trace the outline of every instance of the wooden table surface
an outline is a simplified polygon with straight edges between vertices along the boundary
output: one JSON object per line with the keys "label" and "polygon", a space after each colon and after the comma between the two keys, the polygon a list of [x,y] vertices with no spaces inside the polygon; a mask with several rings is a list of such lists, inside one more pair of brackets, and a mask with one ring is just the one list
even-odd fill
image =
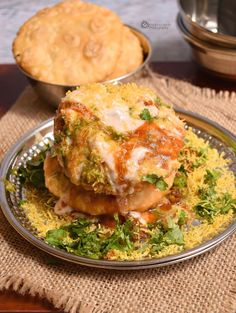
{"label": "wooden table surface", "polygon": [[[196,65],[192,62],[158,62],[152,64],[152,68],[159,73],[168,76],[186,80],[200,87],[209,87],[215,89],[216,91],[223,90],[236,91],[236,86],[235,82],[221,80],[221,79],[214,77],[203,71]],[[17,68],[16,65],[10,64],[0,65],[0,117],[4,115],[10,108],[20,94],[27,85],[27,81]],[[4,291],[0,293],[0,312],[13,313],[36,313],[61,312],[57,310],[49,303],[36,298],[33,298],[28,295],[22,296],[17,294],[12,291]]]}

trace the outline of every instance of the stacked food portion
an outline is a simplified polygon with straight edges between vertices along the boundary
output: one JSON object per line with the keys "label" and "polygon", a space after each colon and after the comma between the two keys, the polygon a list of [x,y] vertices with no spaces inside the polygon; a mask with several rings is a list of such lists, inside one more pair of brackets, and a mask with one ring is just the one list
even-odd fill
{"label": "stacked food portion", "polygon": [[184,124],[176,116],[172,109],[162,104],[152,90],[132,84],[124,85],[110,85],[94,84],[81,87],[75,91],[69,92],[60,104],[55,121],[54,131],[55,141],[55,156],[46,158],[44,166],[47,186],[51,192],[60,198],[56,206],[59,211],[66,205],[79,211],[95,215],[118,213],[126,214],[130,211],[144,211],[162,201],[170,188],[180,164],[177,160],[178,153],[183,146],[184,130]]}
{"label": "stacked food portion", "polygon": [[27,73],[37,80],[60,85],[71,86],[94,82],[106,81],[130,73],[138,68],[143,63],[143,51],[140,41],[131,28],[124,25],[119,17],[113,12],[106,8],[90,3],[77,0],[69,0],[60,3],[49,8],[45,8],[32,17],[21,27],[13,44],[13,51],[17,64]]}
{"label": "stacked food portion", "polygon": [[36,158],[29,161],[17,170],[17,174],[24,184],[26,199],[21,205],[31,224],[41,238],[51,245],[80,256],[98,259],[121,260],[134,260],[161,257],[192,248],[213,237],[228,225],[234,219],[236,207],[235,175],[229,168],[229,161],[221,154],[196,134],[181,121],[172,108],[161,100],[152,89],[131,84],[121,85],[88,84],[67,93],[60,103],[54,122],[54,144],[42,151]]}

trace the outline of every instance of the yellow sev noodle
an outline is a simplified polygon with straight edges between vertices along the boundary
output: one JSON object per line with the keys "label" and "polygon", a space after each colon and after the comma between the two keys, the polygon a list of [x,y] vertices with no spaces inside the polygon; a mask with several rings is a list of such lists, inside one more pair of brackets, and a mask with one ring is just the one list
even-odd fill
{"label": "yellow sev noodle", "polygon": [[[199,187],[208,187],[204,182],[204,176],[206,173],[206,169],[220,171],[221,175],[218,179],[215,189],[219,196],[227,192],[227,193],[231,194],[232,198],[236,198],[235,177],[233,173],[228,168],[229,160],[225,159],[223,154],[219,155],[217,150],[209,147],[209,144],[202,139],[197,137],[190,128],[186,134],[187,143],[184,148],[187,154],[185,157],[191,162],[196,157],[188,153],[188,148],[194,147],[196,149],[207,149],[207,157],[205,162],[188,174],[187,185],[187,191],[185,195],[184,201],[192,211],[194,206],[200,201],[198,194]],[[21,204],[31,224],[36,230],[39,237],[44,238],[48,230],[57,228],[70,222],[73,219],[69,216],[63,217],[56,215],[51,207],[45,203],[45,197],[40,194],[38,194],[36,190],[28,189],[26,192],[27,203]],[[155,256],[158,257],[162,257],[177,253],[184,250],[192,248],[215,236],[231,223],[235,217],[231,209],[227,214],[220,214],[215,217],[213,223],[210,224],[206,221],[202,222],[199,226],[195,226],[183,231],[185,246],[172,245],[166,247]],[[110,259],[136,260],[148,257],[150,250],[147,248],[142,251],[133,251],[131,255],[129,253],[122,251],[114,250]],[[177,210],[179,205],[175,205]],[[181,210],[181,206],[178,208]]]}
{"label": "yellow sev noodle", "polygon": [[58,228],[63,225],[67,224],[71,219],[66,216],[58,216],[51,207],[45,204],[47,198],[43,195],[38,193],[36,189],[26,189],[26,196],[27,202],[23,203],[21,206],[24,210],[33,228],[36,230],[39,237],[44,238],[48,230]]}
{"label": "yellow sev noodle", "polygon": [[[218,170],[221,172],[221,176],[217,179],[216,192],[220,195],[227,192],[231,194],[232,198],[236,198],[235,179],[233,172],[227,169],[230,160],[225,159],[223,154],[219,155],[218,150],[209,147],[208,143],[204,142],[203,138],[199,138],[189,129],[186,135],[186,139],[189,141],[187,145],[194,147],[197,149],[204,148],[208,148],[207,153],[207,158],[205,163],[197,168],[192,172],[188,174],[187,186],[188,190],[186,199],[186,203],[191,207],[197,204],[200,200],[197,194],[197,190],[202,187],[206,186],[204,183],[204,176],[206,172],[206,169],[213,170]],[[190,154],[188,157],[191,158]]]}

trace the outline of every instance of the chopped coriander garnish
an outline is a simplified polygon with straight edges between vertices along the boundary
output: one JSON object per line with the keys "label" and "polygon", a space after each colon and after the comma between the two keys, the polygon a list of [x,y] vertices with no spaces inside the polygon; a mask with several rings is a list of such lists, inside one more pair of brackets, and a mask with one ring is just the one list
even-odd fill
{"label": "chopped coriander garnish", "polygon": [[230,194],[226,193],[220,196],[217,195],[215,188],[217,183],[217,179],[219,178],[221,174],[219,171],[206,169],[206,173],[204,176],[204,183],[207,184],[207,187],[202,187],[198,189],[198,194],[201,200],[194,208],[197,214],[203,218],[205,218],[211,224],[215,215],[222,214],[227,214],[231,208],[236,212],[236,199],[232,199],[232,197]]}
{"label": "chopped coriander garnish", "polygon": [[220,197],[216,197],[212,196],[203,200],[197,204],[194,208],[196,212],[200,217],[204,218],[210,223],[212,223],[214,219],[214,215],[215,216],[219,214],[226,214],[232,209],[235,213],[236,211],[236,199],[232,199],[232,198],[231,194],[225,193],[224,195]]}
{"label": "chopped coriander garnish", "polygon": [[204,176],[204,183],[208,184],[212,186],[215,186],[216,184],[217,179],[220,177],[220,173],[219,171],[206,169],[206,174]]}
{"label": "chopped coriander garnish", "polygon": [[185,211],[181,210],[178,217],[178,223],[179,225],[183,225],[184,224],[187,217],[187,213]]}
{"label": "chopped coriander garnish", "polygon": [[159,179],[161,180],[157,181],[155,185],[156,185],[156,187],[162,191],[165,191],[167,189],[168,185],[163,179]]}
{"label": "chopped coriander garnish", "polygon": [[25,200],[20,200],[18,204],[20,206],[22,206],[28,202]]}
{"label": "chopped coriander garnish", "polygon": [[95,224],[91,221],[85,218],[78,219],[70,224],[66,226],[62,226],[61,228],[48,231],[46,237],[46,242],[51,245],[56,247],[60,247],[74,254],[89,257],[94,259],[98,259],[105,256],[110,251],[114,250],[127,251],[133,248],[133,240],[132,242],[133,228],[134,226],[131,220],[128,220],[123,223],[121,223],[117,214],[115,214],[114,217],[116,224],[115,229],[110,233],[103,233],[100,224]]}
{"label": "chopped coriander garnish", "polygon": [[168,184],[165,181],[162,176],[159,176],[155,174],[148,174],[142,177],[142,181],[145,181],[156,186],[156,187],[162,191],[164,191],[168,188]]}
{"label": "chopped coriander garnish", "polygon": [[168,244],[172,244],[183,245],[184,243],[183,235],[181,230],[180,229],[178,225],[174,225],[176,226],[172,228],[168,230],[168,231],[165,235],[165,239]]}
{"label": "chopped coriander garnish", "polygon": [[221,208],[220,210],[222,214],[227,214],[231,208],[234,212],[235,214],[236,210],[236,199],[232,199],[232,197],[229,193],[225,193],[221,199]]}
{"label": "chopped coriander garnish", "polygon": [[143,110],[139,115],[142,120],[144,120],[151,121],[153,118],[150,113],[150,111],[146,108],[143,109]]}
{"label": "chopped coriander garnish", "polygon": [[175,224],[173,220],[169,216],[168,221],[168,225],[167,230],[166,230],[162,228],[156,228],[153,232],[152,236],[150,240],[151,245],[151,253],[156,253],[160,251],[165,247],[172,244],[183,245],[184,245],[184,239],[183,234],[178,224]]}
{"label": "chopped coriander garnish", "polygon": [[47,243],[53,246],[59,247],[63,247],[64,246],[63,242],[64,240],[67,236],[67,232],[63,229],[60,228],[58,229],[49,230],[47,233],[46,238]]}
{"label": "chopped coriander garnish", "polygon": [[204,188],[203,187],[198,189],[198,194],[201,200],[205,200],[211,198],[216,195],[215,189],[214,187]]}
{"label": "chopped coriander garnish", "polygon": [[198,194],[201,200],[208,200],[213,198],[216,194],[215,188],[217,180],[220,176],[221,175],[219,171],[206,169],[206,173],[204,176],[204,183],[208,185],[208,187],[202,187],[198,189]]}
{"label": "chopped coriander garnish", "polygon": [[[115,228],[109,230],[98,222],[94,222],[85,218],[79,218],[70,224],[62,226],[58,229],[48,230],[46,237],[46,242],[51,245],[65,250],[74,254],[95,259],[107,258],[117,252],[125,252],[127,254],[147,249],[151,250],[151,254],[156,254],[164,248],[172,244],[183,245],[184,241],[182,232],[178,224],[175,223],[173,219],[168,218],[168,225],[164,227],[164,225],[159,222],[154,225],[147,232],[145,237],[142,236],[143,230],[142,226],[139,226],[130,219],[128,219],[122,222],[118,215],[114,214]],[[137,239],[134,238],[138,235]],[[140,238],[138,234],[141,234]]]}
{"label": "chopped coriander garnish", "polygon": [[177,173],[174,179],[173,185],[176,187],[180,188],[181,189],[182,189],[187,186],[187,176],[185,174]]}
{"label": "chopped coriander garnish", "polygon": [[165,103],[157,96],[156,97],[154,100],[155,102],[161,106],[168,108],[171,108],[171,106]]}
{"label": "chopped coriander garnish", "polygon": [[48,151],[49,147],[47,147],[47,149],[43,151],[40,152],[36,157],[31,160],[27,161],[26,165],[24,166],[22,165],[18,170],[18,174],[20,179],[22,183],[29,183],[33,184],[34,187],[39,188],[45,188],[45,182],[43,165],[46,157],[46,152]]}
{"label": "chopped coriander garnish", "polygon": [[181,164],[181,165],[178,170],[178,171],[187,175],[187,172],[183,164]]}
{"label": "chopped coriander garnish", "polygon": [[187,186],[187,172],[184,167],[183,164],[182,164],[178,170],[178,171],[174,179],[173,186],[177,187],[181,189],[182,189]]}
{"label": "chopped coriander garnish", "polygon": [[193,164],[193,167],[196,168],[200,167],[202,165],[206,162],[207,158],[208,147],[207,149],[207,147],[205,148],[200,148],[197,152],[197,157],[198,157]]}
{"label": "chopped coriander garnish", "polygon": [[133,236],[133,223],[129,219],[124,222],[126,223],[121,224],[117,213],[116,215],[115,213],[114,217],[116,224],[115,230],[111,237],[107,239],[105,244],[104,247],[104,253],[106,253],[110,250],[117,249],[122,251],[126,251],[132,249],[133,247],[132,234]]}
{"label": "chopped coriander garnish", "polygon": [[193,163],[193,168],[197,168],[204,164],[206,160],[205,158],[198,158],[200,159],[196,159]]}

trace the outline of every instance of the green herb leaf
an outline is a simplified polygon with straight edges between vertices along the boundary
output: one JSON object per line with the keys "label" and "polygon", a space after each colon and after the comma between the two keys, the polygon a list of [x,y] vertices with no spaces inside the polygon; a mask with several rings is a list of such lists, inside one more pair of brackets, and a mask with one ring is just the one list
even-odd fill
{"label": "green herb leaf", "polygon": [[222,214],[226,214],[232,209],[234,212],[235,214],[236,210],[236,199],[232,199],[232,197],[229,193],[225,193],[221,199],[221,206],[220,211]]}
{"label": "green herb leaf", "polygon": [[168,184],[165,181],[162,176],[159,176],[155,174],[148,174],[142,177],[142,181],[145,181],[156,186],[156,187],[162,191],[164,191],[168,188]]}
{"label": "green herb leaf", "polygon": [[182,189],[186,187],[187,185],[187,178],[185,174],[181,174],[177,173],[174,180],[173,184],[174,186],[179,188]]}
{"label": "green herb leaf", "polygon": [[184,245],[184,239],[183,234],[179,226],[180,225],[175,224],[174,220],[172,218],[168,218],[168,229],[166,230],[162,229],[164,228],[158,229],[158,228],[154,231],[150,240],[151,246],[152,244],[151,251],[153,253],[157,253],[163,249],[165,247],[172,244],[183,245]]}
{"label": "green herb leaf", "polygon": [[141,115],[139,115],[142,120],[146,120],[149,121],[153,120],[152,115],[151,117],[150,111],[146,108],[144,108],[142,112],[139,114]]}
{"label": "green herb leaf", "polygon": [[64,240],[67,236],[67,232],[63,229],[59,228],[61,229],[56,229],[50,230],[47,232],[46,237],[45,239],[47,243],[53,246],[58,247],[63,247],[64,244],[63,243]]}
{"label": "green herb leaf", "polygon": [[109,251],[110,250],[115,250],[113,249],[126,251],[132,249],[133,245],[133,243],[131,239],[132,238],[132,234],[133,224],[130,220],[126,220],[125,223],[121,224],[119,220],[119,218],[117,214],[116,215],[115,213],[114,218],[116,222],[116,227],[114,232],[110,238],[106,240],[105,245],[105,253]]}
{"label": "green herb leaf", "polygon": [[211,186],[215,186],[217,181],[217,180],[220,176],[221,175],[219,171],[206,169],[206,174],[204,176],[204,183],[209,184]]}
{"label": "green herb leaf", "polygon": [[197,168],[206,163],[207,158],[208,148],[199,148],[201,149],[197,150],[197,157],[198,157],[193,164],[193,167],[196,168]]}
{"label": "green herb leaf", "polygon": [[156,99],[155,97],[154,101],[161,106],[168,108],[171,108],[171,105],[167,104],[162,101],[160,97],[156,96]]}
{"label": "green herb leaf", "polygon": [[204,188],[203,187],[198,189],[198,194],[201,200],[203,200],[210,199],[216,195],[215,189],[214,187]]}
{"label": "green herb leaf", "polygon": [[173,219],[174,218],[168,217],[167,218],[167,224],[169,229],[173,229],[175,226],[176,225]]}
{"label": "green herb leaf", "polygon": [[175,226],[175,227],[171,229],[165,234],[165,238],[164,238],[168,244],[172,244],[183,245],[184,243],[184,241],[183,234],[178,225]]}
{"label": "green herb leaf", "polygon": [[206,169],[206,173],[204,176],[204,182],[206,185],[207,183],[209,187],[203,187],[198,189],[198,194],[201,200],[209,200],[214,198],[216,194],[215,188],[217,181],[217,180],[220,176],[221,175],[219,171],[214,170],[210,170]]}
{"label": "green herb leaf", "polygon": [[38,156],[27,162],[25,166],[22,166],[18,169],[17,173],[22,183],[29,183],[33,185],[34,187],[39,188],[45,188],[45,182],[43,165],[46,157],[46,154],[50,147],[46,147],[48,148],[41,152],[40,152]]}
{"label": "green herb leaf", "polygon": [[157,184],[155,184],[158,189],[162,191],[164,191],[168,188],[168,184],[161,178],[155,183]]}
{"label": "green herb leaf", "polygon": [[[155,254],[162,250],[165,247],[172,244],[183,245],[184,241],[182,232],[178,224],[175,223],[173,219],[169,218],[167,227],[163,225],[160,221],[151,227],[144,236],[138,236],[139,232],[143,233],[143,228],[135,223],[130,219],[122,221],[116,213],[114,219],[116,223],[115,228],[109,228],[102,226],[97,220],[95,222],[85,218],[79,218],[75,221],[58,229],[48,231],[46,235],[46,242],[51,245],[65,250],[71,253],[78,255],[96,259],[106,258],[115,252],[120,251],[128,254],[148,248],[151,253]],[[138,239],[134,239],[136,235]]]}
{"label": "green herb leaf", "polygon": [[184,224],[187,217],[187,213],[185,211],[181,210],[178,217],[178,225],[180,225],[180,226]]}
{"label": "green herb leaf", "polygon": [[162,230],[158,229],[156,229],[155,232],[153,232],[152,236],[149,242],[150,242],[151,246],[151,251],[154,255],[155,254],[159,252],[167,245],[165,241],[164,240],[164,234]]}
{"label": "green herb leaf", "polygon": [[178,170],[180,172],[186,175],[187,175],[187,172],[183,164],[182,163]]}
{"label": "green herb leaf", "polygon": [[180,188],[178,189],[182,189],[186,187],[187,185],[187,170],[186,172],[185,168],[183,164],[181,164],[180,168],[179,168],[174,180],[173,185],[174,186]]}
{"label": "green herb leaf", "polygon": [[27,203],[27,200],[20,200],[18,203],[19,206],[22,206]]}
{"label": "green herb leaf", "polygon": [[194,208],[197,214],[201,217],[205,219],[210,223],[214,222],[214,217],[219,214],[226,214],[232,209],[235,213],[236,211],[236,199],[232,199],[231,195],[227,193],[226,193],[220,197],[214,197],[214,196],[206,198],[206,199],[199,202]]}
{"label": "green herb leaf", "polygon": [[81,219],[78,219],[74,222],[64,227],[65,230],[68,231],[69,234],[72,239],[76,239],[80,236],[83,235],[88,232],[89,227],[91,226],[91,222],[87,219],[79,218]]}
{"label": "green herb leaf", "polygon": [[93,223],[90,220],[81,218],[68,225],[63,226],[59,229],[51,230],[47,232],[46,238],[46,242],[51,245],[62,248],[68,251],[77,255],[84,256],[92,258],[97,259],[104,257],[109,251],[113,250],[128,251],[133,249],[133,243],[132,239],[133,233],[133,224],[131,220],[128,220],[123,223],[120,222],[118,215],[115,215],[114,218],[116,222],[116,226],[113,232],[106,235],[102,234],[100,228],[99,224]]}
{"label": "green herb leaf", "polygon": [[176,244],[180,245],[184,244],[184,240],[182,232],[180,229],[179,225],[175,223],[173,219],[169,217],[168,220],[168,230],[165,234],[164,238],[168,244]]}

